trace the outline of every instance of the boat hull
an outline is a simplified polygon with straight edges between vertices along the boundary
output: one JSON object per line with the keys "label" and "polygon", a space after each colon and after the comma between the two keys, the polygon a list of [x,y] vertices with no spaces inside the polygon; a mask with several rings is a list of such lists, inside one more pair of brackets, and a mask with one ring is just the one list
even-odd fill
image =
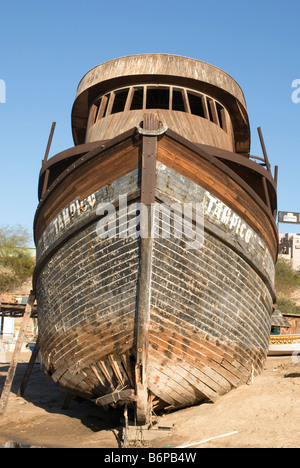
{"label": "boat hull", "polygon": [[[82,192],[81,197],[74,198],[70,195],[61,198],[68,201],[44,228],[39,227],[46,218],[38,213],[36,230],[41,232],[37,253],[37,269],[35,275],[41,352],[49,374],[70,393],[106,405],[128,401],[128,389],[133,391],[129,401],[134,402],[141,393],[149,409],[176,408],[188,406],[207,399],[213,401],[231,389],[247,382],[262,369],[268,351],[272,306],[275,300],[274,285],[274,254],[268,247],[269,236],[258,235],[259,207],[253,203],[253,212],[242,213],[250,198],[245,191],[239,191],[245,198],[230,204],[239,184],[226,185],[226,177],[216,185],[209,185],[204,171],[189,178],[185,164],[179,171],[174,161],[186,150],[179,140],[177,151],[167,155],[164,147],[159,151],[155,165],[155,202],[156,230],[150,239],[141,237],[136,228],[137,210],[131,212],[133,203],[141,203],[141,171],[137,160],[136,168],[130,157],[126,171],[126,151],[120,151],[125,165],[124,172],[92,192]],[[174,228],[168,233],[160,215],[162,206],[172,207],[170,221],[174,222],[176,216],[187,204],[192,207],[191,216],[193,237],[175,235]],[[197,204],[201,205],[201,222],[196,218]],[[113,209],[112,218],[106,218],[108,203]],[[112,151],[109,157],[114,158],[117,152]],[[214,168],[206,164],[208,173]],[[197,165],[202,163],[198,153]],[[222,187],[223,182],[227,187],[227,193]],[[143,260],[147,258],[146,270]]]}

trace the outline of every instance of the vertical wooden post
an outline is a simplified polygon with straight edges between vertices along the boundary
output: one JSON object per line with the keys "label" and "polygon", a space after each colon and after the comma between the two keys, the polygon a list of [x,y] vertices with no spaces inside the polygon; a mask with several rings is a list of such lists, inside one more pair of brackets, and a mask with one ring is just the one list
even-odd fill
{"label": "vertical wooden post", "polygon": [[276,165],[274,169],[274,180],[277,186],[278,178],[278,166]]}
{"label": "vertical wooden post", "polygon": [[0,334],[0,339],[3,335],[4,325],[4,313],[1,317],[1,321]]}
{"label": "vertical wooden post", "polygon": [[51,128],[50,132],[46,149],[43,161],[43,166],[47,161],[48,157],[52,141],[55,128],[56,124],[56,122],[53,122],[51,126]]}
{"label": "vertical wooden post", "polygon": [[30,319],[35,299],[35,294],[31,290],[25,310],[21,326],[19,332],[12,358],[8,372],[2,392],[0,399],[0,416],[5,414],[8,402],[10,392],[18,361],[19,356],[28,324]]}
{"label": "vertical wooden post", "polygon": [[34,348],[31,355],[30,360],[26,369],[24,376],[17,394],[19,396],[23,396],[31,373],[37,356],[40,348],[39,341],[39,337],[37,340]]}
{"label": "vertical wooden post", "polygon": [[141,193],[141,203],[147,208],[141,214],[141,232],[147,233],[147,237],[141,236],[140,241],[140,262],[139,287],[136,326],[136,360],[135,373],[136,393],[137,397],[136,404],[136,419],[139,424],[148,424],[150,417],[150,413],[148,399],[147,376],[148,352],[148,333],[150,317],[150,290],[151,280],[153,240],[151,236],[151,227],[152,221],[151,217],[152,205],[155,201],[156,169],[157,135],[151,135],[151,130],[158,130],[159,124],[156,114],[145,114],[143,125],[142,160]]}
{"label": "vertical wooden post", "polygon": [[149,412],[148,403],[147,373],[148,357],[148,337],[150,314],[150,288],[151,280],[152,258],[152,239],[149,237],[141,239],[140,265],[139,290],[136,329],[136,360],[135,373],[136,393],[137,397],[136,404],[136,419],[139,424],[147,424],[150,416]]}
{"label": "vertical wooden post", "polygon": [[268,171],[271,172],[271,168],[268,157],[264,141],[261,129],[260,127],[257,128],[259,136],[262,149],[266,166]]}
{"label": "vertical wooden post", "polygon": [[[42,160],[42,165],[46,164],[48,157],[52,141],[54,132],[56,126],[56,122],[53,122],[51,128],[50,132],[46,149],[43,161]],[[48,168],[45,172],[43,185],[42,192],[42,196],[44,195],[46,191],[48,186],[48,183],[50,172]]]}

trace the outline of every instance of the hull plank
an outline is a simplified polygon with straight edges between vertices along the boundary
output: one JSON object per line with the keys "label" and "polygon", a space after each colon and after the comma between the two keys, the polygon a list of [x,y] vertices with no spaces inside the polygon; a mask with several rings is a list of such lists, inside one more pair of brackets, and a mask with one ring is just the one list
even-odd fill
{"label": "hull plank", "polygon": [[[274,228],[274,219],[271,227],[268,219],[261,209],[245,192],[244,184],[241,182],[242,186],[233,183],[230,173],[224,173],[224,168],[212,167],[211,162],[205,158],[201,158],[192,151],[190,147],[183,147],[179,154],[178,152],[178,143],[171,139],[167,141],[163,139],[160,143],[158,156],[158,160],[166,166],[178,173],[184,175],[187,179],[204,188],[230,206],[234,206],[236,211],[243,219],[251,224],[259,235],[269,234],[265,238],[270,252],[276,257],[277,250],[276,246],[278,242],[277,237],[277,232]],[[255,194],[250,190],[251,196]]]}
{"label": "hull plank", "polygon": [[[213,230],[216,219],[207,220],[209,230],[205,231],[203,246],[199,249],[187,249],[183,239],[154,237],[149,259],[151,267],[144,279],[151,286],[145,299],[150,305],[147,321],[149,329],[148,343],[145,349],[148,356],[146,387],[158,407],[182,407],[208,398],[213,401],[231,389],[249,381],[253,373],[258,373],[267,352],[272,296],[266,283],[251,265],[251,248],[241,243],[240,249],[247,248],[248,262],[230,247],[224,228]],[[41,329],[41,345],[51,376],[71,393],[94,399],[124,388],[135,388],[138,381],[134,362],[138,355],[134,347],[136,340],[141,239],[99,239],[95,222],[67,241],[46,265],[38,279]],[[184,201],[206,196],[204,189],[158,162],[157,171],[157,195],[170,203]],[[57,324],[47,329],[46,323]],[[145,332],[142,325],[141,338]]]}
{"label": "hull plank", "polygon": [[133,407],[139,425],[148,422],[152,410],[186,407],[208,399],[214,401],[232,389],[249,382],[262,370],[269,347],[272,309],[276,303],[274,276],[278,248],[276,184],[266,157],[259,165],[250,158],[250,129],[243,95],[236,82],[219,69],[190,59],[160,54],[146,56],[128,57],[97,67],[85,76],[79,88],[73,110],[73,132],[76,146],[44,161],[39,180],[39,201],[34,222],[37,262],[33,283],[37,298],[40,350],[49,375],[71,394],[92,400],[102,406],[127,404]]}
{"label": "hull plank", "polygon": [[[128,387],[130,379],[126,377],[119,356],[121,356],[133,347],[135,312],[136,307],[139,248],[138,240],[101,241],[96,235],[94,225],[79,235],[74,249],[74,238],[69,243],[70,247],[58,252],[44,270],[39,279],[39,301],[42,307],[47,304],[40,317],[40,334],[42,338],[42,349],[49,351],[43,358],[53,379],[57,381],[71,392],[85,394],[89,385],[85,385],[84,369],[97,366],[101,373],[99,383],[106,388],[108,382],[115,388],[122,383]],[[56,265],[60,265],[60,271],[65,271],[69,276],[58,274]],[[90,244],[89,257],[85,255],[86,244]],[[41,287],[46,278],[47,290]],[[55,327],[46,327],[51,320]],[[108,356],[108,360],[102,361]],[[76,378],[72,375],[76,372]],[[120,319],[122,324],[120,329]]]}
{"label": "hull plank", "polygon": [[[267,294],[268,298],[268,313],[270,314],[272,303],[271,297],[267,293],[267,288],[255,272],[238,258],[234,261],[234,253],[228,248],[213,239],[209,240],[210,235],[206,234],[205,245],[198,254],[188,253],[183,257],[179,249],[164,240],[163,246],[155,243],[154,253],[152,286],[153,290],[153,304],[169,310],[176,308],[178,312],[177,316],[209,333],[214,336],[221,336],[229,340],[238,341],[239,337],[244,336],[243,342],[250,347],[261,347],[266,348],[268,341],[261,324],[263,316],[265,330],[270,328],[270,318],[266,316],[265,306],[259,300],[259,294]],[[252,291],[246,286],[252,281],[254,286]],[[216,317],[214,313],[216,305],[219,312]],[[247,317],[251,310],[251,322]],[[193,267],[197,263],[197,268]]]}

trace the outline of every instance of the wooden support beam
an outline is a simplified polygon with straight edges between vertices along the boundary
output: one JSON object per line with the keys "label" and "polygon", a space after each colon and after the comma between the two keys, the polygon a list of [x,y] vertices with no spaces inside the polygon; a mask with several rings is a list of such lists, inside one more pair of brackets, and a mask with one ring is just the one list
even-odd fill
{"label": "wooden support beam", "polygon": [[34,365],[37,356],[40,349],[39,341],[39,337],[36,342],[35,346],[32,352],[29,363],[28,364],[22,381],[19,389],[17,395],[23,397],[24,394]]}
{"label": "wooden support beam", "polygon": [[8,372],[3,389],[1,394],[0,401],[0,416],[5,414],[7,406],[13,380],[18,362],[18,360],[21,349],[26,331],[32,311],[35,298],[35,294],[31,290],[25,310],[22,322],[18,336]]}
{"label": "wooden support beam", "polygon": [[51,145],[55,128],[56,124],[56,122],[53,122],[51,128],[50,132],[46,149],[43,161],[43,163],[44,165],[47,161]]}
{"label": "wooden support beam", "polygon": [[113,403],[121,402],[128,402],[133,401],[137,398],[136,397],[133,389],[124,389],[126,390],[116,391],[98,398],[96,400],[92,400],[99,406],[106,406]]}
{"label": "wooden support beam", "polygon": [[68,410],[69,408],[69,406],[74,397],[74,395],[70,393],[66,393],[64,401],[61,409],[64,410]]}
{"label": "wooden support beam", "polygon": [[[56,124],[56,122],[53,122],[51,128],[50,132],[46,149],[43,161],[42,160],[42,165],[44,165],[47,161],[51,145],[55,128]],[[47,189],[49,179],[50,171],[48,168],[45,172],[43,185],[42,192],[42,196],[44,195]]]}
{"label": "wooden support beam", "polygon": [[1,322],[0,333],[0,339],[3,335],[4,325],[4,315],[0,315],[0,318],[2,318]]}
{"label": "wooden support beam", "polygon": [[276,165],[274,169],[274,180],[277,186],[278,178],[278,166]]}

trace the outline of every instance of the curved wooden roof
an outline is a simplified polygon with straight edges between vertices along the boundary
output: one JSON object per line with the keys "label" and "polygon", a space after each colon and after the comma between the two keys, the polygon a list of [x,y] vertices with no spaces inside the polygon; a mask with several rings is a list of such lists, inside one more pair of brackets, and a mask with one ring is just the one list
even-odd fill
{"label": "curved wooden roof", "polygon": [[233,78],[219,68],[197,60],[181,56],[164,54],[143,54],[124,57],[109,61],[97,66],[88,72],[81,80],[78,87],[72,111],[72,127],[75,144],[81,144],[85,142],[85,134],[90,106],[93,100],[100,94],[114,87],[128,84],[152,82],[180,84],[184,86],[189,86],[196,90],[205,92],[218,99],[228,110],[232,120],[236,145],[236,151],[240,153],[249,153],[250,147],[250,132],[245,99],[241,88]]}

